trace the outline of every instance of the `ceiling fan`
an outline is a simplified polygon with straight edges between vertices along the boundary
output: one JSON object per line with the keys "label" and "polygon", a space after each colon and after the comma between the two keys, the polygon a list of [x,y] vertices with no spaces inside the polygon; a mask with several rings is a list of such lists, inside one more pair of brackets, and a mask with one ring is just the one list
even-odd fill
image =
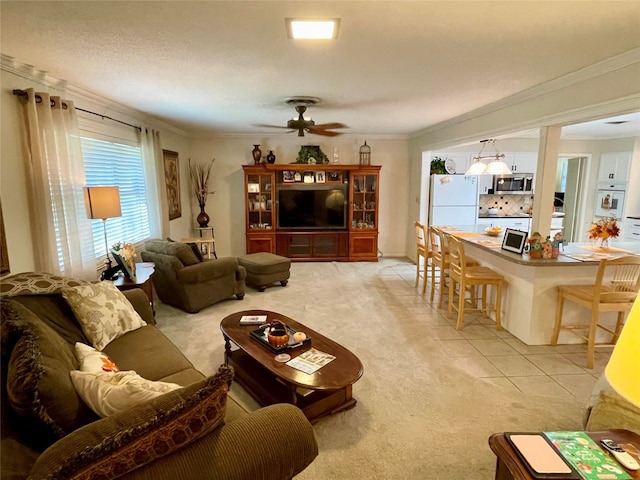
{"label": "ceiling fan", "polygon": [[295,106],[295,110],[299,114],[297,119],[292,119],[287,122],[287,126],[279,126],[262,124],[258,126],[285,129],[298,132],[298,136],[303,137],[306,132],[313,134],[332,137],[333,136],[341,135],[343,133],[331,131],[333,129],[348,128],[344,124],[335,122],[316,125],[312,119],[305,119],[304,114],[309,105],[315,105],[319,103],[319,99],[315,97],[293,97],[286,100],[287,104]]}

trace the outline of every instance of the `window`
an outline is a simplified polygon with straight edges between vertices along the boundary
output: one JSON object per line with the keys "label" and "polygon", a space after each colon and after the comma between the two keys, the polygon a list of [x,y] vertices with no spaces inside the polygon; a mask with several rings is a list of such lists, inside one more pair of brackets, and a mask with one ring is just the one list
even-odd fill
{"label": "window", "polygon": [[[119,241],[134,243],[140,242],[150,237],[149,217],[143,161],[140,147],[125,141],[114,141],[82,136],[81,142],[86,181],[86,186],[113,185],[119,185],[122,216],[106,220],[107,240],[109,248],[115,243]],[[98,258],[106,255],[105,249],[104,232],[102,222],[93,221],[92,228],[94,243],[94,249]]]}

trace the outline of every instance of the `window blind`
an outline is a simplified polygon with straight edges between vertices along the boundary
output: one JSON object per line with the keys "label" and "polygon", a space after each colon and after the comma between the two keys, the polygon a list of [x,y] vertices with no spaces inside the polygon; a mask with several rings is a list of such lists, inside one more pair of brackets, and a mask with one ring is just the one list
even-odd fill
{"label": "window blind", "polygon": [[[122,216],[106,220],[107,238],[109,249],[115,242],[137,243],[149,238],[150,234],[143,161],[140,147],[83,136],[81,141],[87,186],[119,186]],[[102,222],[94,221],[92,227],[94,242],[94,247],[97,257],[106,255]]]}

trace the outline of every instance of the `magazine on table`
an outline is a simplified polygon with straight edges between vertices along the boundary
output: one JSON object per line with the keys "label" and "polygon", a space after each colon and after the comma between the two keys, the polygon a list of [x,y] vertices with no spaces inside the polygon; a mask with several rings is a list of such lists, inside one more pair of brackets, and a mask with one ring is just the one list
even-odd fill
{"label": "magazine on table", "polygon": [[322,367],[334,360],[336,357],[327,353],[322,352],[313,348],[312,348],[287,362],[286,365],[290,366],[305,373],[310,374],[314,373]]}

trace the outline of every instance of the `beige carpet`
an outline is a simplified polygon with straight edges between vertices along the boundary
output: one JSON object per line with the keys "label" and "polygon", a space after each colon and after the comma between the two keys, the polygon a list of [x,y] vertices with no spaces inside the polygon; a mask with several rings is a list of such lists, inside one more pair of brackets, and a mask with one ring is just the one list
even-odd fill
{"label": "beige carpet", "polygon": [[[580,430],[583,404],[566,396],[527,395],[494,379],[476,377],[459,362],[452,366],[451,359],[434,333],[451,324],[413,288],[415,266],[403,259],[383,259],[377,263],[293,263],[290,284],[285,288],[274,286],[261,293],[249,288],[243,301],[228,300],[191,315],[159,303],[156,308],[159,327],[177,344],[198,369],[207,374],[212,374],[223,361],[224,348],[218,322],[225,316],[236,311],[258,308],[280,312],[331,338],[354,352],[364,364],[364,375],[354,386],[355,408],[320,420],[315,426],[320,452],[314,463],[298,476],[298,480],[365,479],[480,480],[493,478],[496,460],[486,441],[493,432],[513,431]],[[234,384],[231,394],[250,409],[257,407],[240,386]]]}

